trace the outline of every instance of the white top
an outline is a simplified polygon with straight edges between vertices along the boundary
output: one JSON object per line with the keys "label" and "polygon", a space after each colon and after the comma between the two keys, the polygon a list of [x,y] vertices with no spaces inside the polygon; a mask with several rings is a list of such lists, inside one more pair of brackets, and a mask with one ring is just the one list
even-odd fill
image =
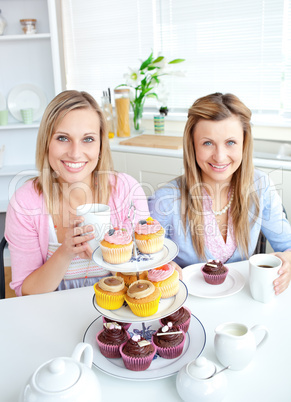
{"label": "white top", "polygon": [[[39,295],[0,300],[0,314],[1,320],[0,343],[1,369],[0,381],[1,401],[10,402],[17,401],[21,388],[27,381],[29,377],[41,364],[55,357],[71,356],[76,344],[83,340],[84,333],[90,324],[99,316],[92,303],[94,292],[92,286]],[[214,353],[214,329],[223,322],[235,321],[251,327],[257,324],[265,325],[269,331],[269,337],[265,345],[261,347],[248,367],[241,371],[225,371],[228,381],[228,391],[224,402],[262,401],[267,402],[291,402],[290,370],[291,354],[290,342],[291,334],[291,323],[289,309],[291,302],[291,292],[290,288],[269,304],[263,304],[251,299],[248,282],[240,292],[228,297],[211,299],[189,296],[186,304],[206,329],[206,345],[202,355],[216,364],[219,369],[221,367]],[[94,371],[100,380],[103,402],[138,400],[140,402],[164,401],[171,402],[180,402],[175,383],[175,376],[148,382],[125,380],[112,377],[94,368]],[[248,277],[248,262],[228,264]]]}

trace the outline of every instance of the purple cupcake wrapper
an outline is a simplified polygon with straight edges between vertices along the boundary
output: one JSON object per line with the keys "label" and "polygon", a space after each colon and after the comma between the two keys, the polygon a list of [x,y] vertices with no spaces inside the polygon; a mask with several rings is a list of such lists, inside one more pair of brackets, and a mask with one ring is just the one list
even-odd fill
{"label": "purple cupcake wrapper", "polygon": [[[120,358],[121,356],[119,351],[120,345],[110,345],[102,343],[98,338],[99,334],[103,331],[103,329],[99,331],[96,336],[96,340],[100,350],[101,354],[108,358]],[[128,339],[130,339],[130,336],[128,332],[127,335]]]}
{"label": "purple cupcake wrapper", "polygon": [[133,371],[143,371],[147,369],[150,365],[156,353],[157,349],[156,345],[153,342],[152,344],[154,347],[154,352],[150,355],[145,357],[139,358],[131,357],[127,355],[126,355],[122,352],[123,346],[127,343],[125,342],[119,347],[119,351],[124,363],[125,367],[130,370]]}
{"label": "purple cupcake wrapper", "polygon": [[[188,311],[190,315],[189,319],[184,322],[185,323],[179,324],[180,325],[174,323],[173,325],[177,326],[180,330],[182,330],[186,333],[188,331],[190,324],[191,318],[191,314],[192,314],[190,309],[185,306],[182,307]],[[162,322],[162,319],[160,319],[159,322],[161,325],[162,326],[166,325]],[[166,318],[165,316],[164,318]]]}
{"label": "purple cupcake wrapper", "polygon": [[[126,323],[126,325],[121,326],[126,330],[128,330],[131,325],[131,323]],[[104,323],[108,322],[106,321],[103,315],[102,317],[103,323]],[[114,322],[113,319],[112,322]]]}
{"label": "purple cupcake wrapper", "polygon": [[206,282],[210,284],[215,285],[221,284],[224,282],[229,271],[227,267],[225,267],[227,271],[225,273],[221,274],[208,274],[203,271],[203,267],[202,266],[201,271],[202,273]]}
{"label": "purple cupcake wrapper", "polygon": [[182,354],[184,345],[185,344],[186,336],[185,332],[183,331],[184,338],[182,342],[178,345],[174,347],[164,348],[162,348],[154,344],[153,340],[153,336],[158,332],[156,331],[154,335],[153,333],[152,339],[152,343],[156,346],[157,350],[157,354],[158,353],[160,357],[167,359],[171,359],[179,357]]}

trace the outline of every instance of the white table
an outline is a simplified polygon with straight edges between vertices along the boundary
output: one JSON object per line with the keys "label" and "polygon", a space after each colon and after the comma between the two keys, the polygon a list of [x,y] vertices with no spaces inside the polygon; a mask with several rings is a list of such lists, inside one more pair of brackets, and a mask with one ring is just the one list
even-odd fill
{"label": "white table", "polygon": [[[32,372],[40,365],[46,361],[59,356],[70,356],[76,344],[81,341],[88,326],[99,314],[92,305],[93,288],[89,287],[46,294],[1,300],[0,305],[0,360],[1,364],[0,377],[0,402],[17,402],[20,390]],[[206,345],[202,355],[221,366],[215,356],[213,344],[215,328],[222,322],[234,321],[243,323],[250,327],[256,324],[266,325],[270,333],[267,343],[258,350],[255,357],[248,367],[241,371],[226,371],[228,382],[228,392],[224,402],[251,402],[255,401],[274,402],[291,402],[291,394],[290,368],[291,362],[291,321],[290,317],[291,297],[290,288],[269,304],[264,304],[254,301],[251,297],[247,280],[243,290],[232,296],[215,299],[198,298],[190,295],[186,303],[194,315],[200,319],[206,331]],[[180,401],[175,384],[176,376],[147,382],[123,380],[107,375],[95,368],[95,373],[99,377],[102,388],[104,402],[136,400],[140,402],[159,401],[175,402]],[[246,277],[248,273],[248,262],[231,264]]]}

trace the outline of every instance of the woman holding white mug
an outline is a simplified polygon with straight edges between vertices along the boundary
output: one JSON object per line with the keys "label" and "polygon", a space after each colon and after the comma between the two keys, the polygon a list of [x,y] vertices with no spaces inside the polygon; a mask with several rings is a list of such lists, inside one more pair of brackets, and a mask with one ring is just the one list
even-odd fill
{"label": "woman holding white mug", "polygon": [[92,252],[88,242],[94,238],[93,228],[89,226],[79,227],[85,218],[76,215],[77,207],[84,204],[96,203],[109,205],[111,212],[111,222],[114,227],[130,229],[130,220],[126,217],[132,200],[136,209],[136,221],[147,218],[149,214],[145,195],[140,185],[131,177],[125,174],[117,174],[113,170],[106,123],[101,110],[94,98],[87,93],[70,90],[62,92],[54,98],[46,108],[41,122],[37,140],[36,160],[39,176],[27,182],[13,194],[7,211],[5,235],[8,242],[11,257],[12,279],[10,286],[19,295],[41,293],[68,288],[92,285],[102,277],[111,274],[107,270],[100,268],[91,260]]}

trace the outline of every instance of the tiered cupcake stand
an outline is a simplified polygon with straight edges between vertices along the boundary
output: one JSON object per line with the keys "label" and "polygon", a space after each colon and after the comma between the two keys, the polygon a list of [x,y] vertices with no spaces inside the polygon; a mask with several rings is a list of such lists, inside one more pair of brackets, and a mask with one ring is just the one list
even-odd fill
{"label": "tiered cupcake stand", "polygon": [[[83,341],[92,345],[93,349],[93,365],[102,371],[115,377],[131,380],[152,380],[167,377],[175,374],[188,362],[194,359],[200,355],[204,348],[206,340],[206,336],[204,328],[199,319],[192,314],[190,326],[186,336],[186,339],[182,355],[175,359],[168,360],[156,356],[147,370],[140,372],[135,372],[125,368],[122,359],[109,359],[103,356],[100,351],[96,341],[96,334],[103,328],[103,322],[102,315],[113,321],[132,323],[129,329],[130,334],[139,334],[150,340],[152,334],[161,326],[159,320],[173,313],[183,306],[188,296],[188,291],[184,282],[180,281],[179,291],[177,295],[167,299],[161,299],[157,313],[148,317],[139,317],[133,314],[128,306],[125,304],[120,308],[116,310],[107,310],[97,305],[95,295],[93,297],[93,304],[95,308],[101,315],[91,323],[84,334]],[[166,264],[174,259],[178,253],[178,247],[174,242],[169,239],[165,239],[164,246],[160,252],[153,254],[142,254],[137,251],[128,263],[115,265],[106,263],[103,259],[100,247],[95,250],[93,254],[93,259],[99,266],[113,272],[136,272],[137,274],[142,271],[153,269]]]}

